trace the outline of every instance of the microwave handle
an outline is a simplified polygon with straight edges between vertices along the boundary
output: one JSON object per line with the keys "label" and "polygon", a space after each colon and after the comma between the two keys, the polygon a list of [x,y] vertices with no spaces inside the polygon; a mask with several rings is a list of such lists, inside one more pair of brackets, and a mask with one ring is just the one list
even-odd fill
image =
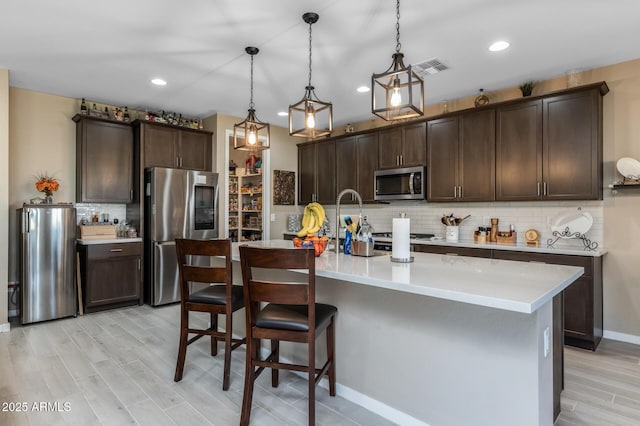
{"label": "microwave handle", "polygon": [[409,188],[410,194],[414,194],[414,179],[415,173],[410,173],[409,184]]}

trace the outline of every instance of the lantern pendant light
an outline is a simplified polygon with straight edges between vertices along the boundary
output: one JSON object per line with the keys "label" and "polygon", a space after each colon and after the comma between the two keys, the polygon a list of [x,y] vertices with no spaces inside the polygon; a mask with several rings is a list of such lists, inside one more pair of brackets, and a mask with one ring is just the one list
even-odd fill
{"label": "lantern pendant light", "polygon": [[424,83],[418,74],[413,71],[411,65],[405,66],[403,60],[404,55],[400,51],[401,46],[399,25],[400,15],[400,0],[396,2],[396,51],[392,56],[392,64],[385,72],[372,75],[372,112],[383,119],[389,121],[415,117],[424,115]]}
{"label": "lantern pendant light", "polygon": [[268,149],[270,142],[270,124],[261,122],[256,116],[255,113],[253,98],[253,63],[254,57],[260,50],[255,47],[246,47],[245,50],[251,57],[251,80],[250,102],[247,116],[244,121],[234,125],[233,132],[234,147],[236,150],[255,151]]}
{"label": "lantern pendant light", "polygon": [[319,100],[315,93],[314,87],[311,82],[312,70],[312,25],[318,21],[319,15],[312,12],[308,12],[303,15],[303,21],[309,25],[309,65],[308,84],[305,89],[305,94],[301,101],[295,104],[289,106],[289,134],[293,136],[306,137],[311,139],[331,135],[333,123],[332,110],[332,103]]}

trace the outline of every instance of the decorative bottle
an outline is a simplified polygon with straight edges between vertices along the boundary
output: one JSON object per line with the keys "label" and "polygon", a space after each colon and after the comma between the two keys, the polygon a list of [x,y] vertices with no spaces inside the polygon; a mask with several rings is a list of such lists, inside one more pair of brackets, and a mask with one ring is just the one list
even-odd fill
{"label": "decorative bottle", "polygon": [[488,97],[484,94],[484,91],[481,87],[479,90],[479,94],[475,99],[475,106],[477,107],[489,104],[490,101]]}
{"label": "decorative bottle", "polygon": [[85,100],[85,98],[82,98],[80,110],[81,115],[87,115],[88,111],[87,110],[87,106]]}

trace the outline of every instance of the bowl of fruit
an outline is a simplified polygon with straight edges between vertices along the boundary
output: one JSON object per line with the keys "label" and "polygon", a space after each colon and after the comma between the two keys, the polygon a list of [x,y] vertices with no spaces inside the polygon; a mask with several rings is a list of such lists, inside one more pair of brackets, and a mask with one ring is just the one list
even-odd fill
{"label": "bowl of fruit", "polygon": [[302,219],[302,229],[297,233],[297,237],[293,239],[294,247],[301,248],[314,248],[316,257],[321,255],[327,247],[329,237],[317,235],[324,223],[326,215],[323,206],[316,202],[312,202],[305,206],[304,213]]}

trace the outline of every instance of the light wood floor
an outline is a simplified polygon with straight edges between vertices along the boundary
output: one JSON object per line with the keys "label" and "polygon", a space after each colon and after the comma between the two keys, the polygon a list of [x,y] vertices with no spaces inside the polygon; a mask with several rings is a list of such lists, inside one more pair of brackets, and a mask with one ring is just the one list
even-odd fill
{"label": "light wood floor", "polygon": [[[153,425],[238,425],[242,397],[244,358],[244,347],[233,352],[231,390],[221,391],[222,351],[216,358],[208,355],[208,339],[203,338],[189,347],[183,381],[178,383],[173,382],[177,347],[179,306],[173,305],[159,309],[146,306],[109,311],[22,327],[13,323],[11,333],[0,333],[0,404],[24,402],[29,410],[25,412],[7,412],[8,406],[0,407],[0,425]],[[595,353],[571,348],[565,350],[566,371],[561,414],[555,425],[640,425],[640,346],[604,340]],[[283,370],[280,388],[270,388],[270,374],[262,374],[256,387],[251,425],[305,425],[307,421],[306,381]],[[325,389],[317,388],[317,421],[318,425],[385,426],[394,424],[340,397],[331,398]],[[206,315],[193,318],[199,326],[206,325]],[[51,403],[49,407],[39,406],[40,402]],[[34,410],[34,402],[42,411]]]}

